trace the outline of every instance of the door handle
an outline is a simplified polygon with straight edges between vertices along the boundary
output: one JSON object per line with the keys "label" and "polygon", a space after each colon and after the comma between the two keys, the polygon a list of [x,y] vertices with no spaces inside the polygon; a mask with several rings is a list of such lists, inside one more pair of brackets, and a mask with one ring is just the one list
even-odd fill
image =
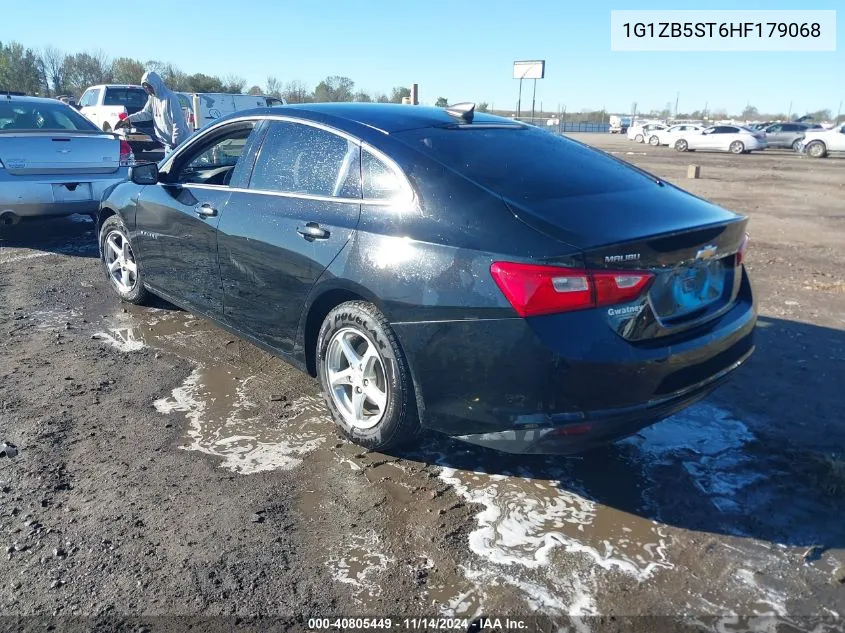
{"label": "door handle", "polygon": [[318,239],[327,239],[330,235],[329,231],[320,227],[318,223],[310,222],[303,227],[297,227],[297,231],[305,240],[312,241]]}
{"label": "door handle", "polygon": [[195,209],[196,214],[201,217],[213,217],[217,215],[217,210],[207,203],[204,203]]}

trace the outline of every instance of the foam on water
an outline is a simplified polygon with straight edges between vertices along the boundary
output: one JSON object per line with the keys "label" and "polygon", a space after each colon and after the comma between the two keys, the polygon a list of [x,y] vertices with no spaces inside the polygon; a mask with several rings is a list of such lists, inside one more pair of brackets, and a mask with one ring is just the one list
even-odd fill
{"label": "foam on water", "polygon": [[247,394],[250,377],[240,382],[222,367],[208,368],[199,367],[168,397],[157,400],[153,405],[161,413],[183,412],[189,423],[187,434],[189,443],[181,448],[195,450],[221,458],[221,467],[244,475],[273,470],[289,470],[299,465],[305,455],[315,450],[325,441],[323,425],[319,424],[323,415],[321,399],[310,396],[304,396],[291,403],[283,421],[275,421],[260,413]]}

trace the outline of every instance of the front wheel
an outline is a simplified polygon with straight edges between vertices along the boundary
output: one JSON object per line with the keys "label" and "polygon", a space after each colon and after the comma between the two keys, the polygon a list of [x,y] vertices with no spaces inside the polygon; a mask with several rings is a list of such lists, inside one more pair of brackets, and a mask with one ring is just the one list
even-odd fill
{"label": "front wheel", "polygon": [[798,139],[793,142],[792,146],[792,150],[796,152],[799,152],[801,147],[802,142],[801,139]]}
{"label": "front wheel", "polygon": [[118,216],[111,216],[105,220],[100,230],[100,247],[101,259],[107,277],[122,301],[141,305],[147,301],[148,294],[143,285],[142,278],[128,235],[126,227]]}
{"label": "front wheel", "polygon": [[678,139],[674,146],[676,151],[680,152],[684,152],[688,151],[689,147],[687,141],[683,139]]}
{"label": "front wheel", "polygon": [[826,156],[827,152],[825,145],[819,141],[814,141],[807,145],[806,152],[808,155],[814,158],[822,158]]}
{"label": "front wheel", "polygon": [[318,375],[327,405],[336,424],[348,439],[370,450],[388,450],[412,440],[420,428],[412,379],[407,361],[395,335],[387,320],[375,306],[363,301],[351,301],[337,306],[326,317],[319,332],[316,349]]}
{"label": "front wheel", "polygon": [[744,144],[740,141],[733,141],[729,147],[729,151],[734,154],[741,154],[745,152],[745,148]]}
{"label": "front wheel", "polygon": [[657,146],[660,142],[658,136],[654,135],[649,138],[649,144],[653,146]]}

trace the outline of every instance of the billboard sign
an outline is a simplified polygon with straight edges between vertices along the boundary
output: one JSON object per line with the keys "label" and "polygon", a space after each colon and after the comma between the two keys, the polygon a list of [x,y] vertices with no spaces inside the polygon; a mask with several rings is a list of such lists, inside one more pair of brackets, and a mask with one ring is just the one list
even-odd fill
{"label": "billboard sign", "polygon": [[544,76],[545,64],[545,60],[529,60],[527,61],[515,61],[513,67],[513,79],[542,79]]}

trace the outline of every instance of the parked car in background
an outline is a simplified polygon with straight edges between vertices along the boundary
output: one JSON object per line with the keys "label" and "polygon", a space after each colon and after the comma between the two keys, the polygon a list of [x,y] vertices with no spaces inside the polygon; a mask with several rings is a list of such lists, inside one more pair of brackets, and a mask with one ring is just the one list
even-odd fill
{"label": "parked car in background", "polygon": [[801,145],[801,141],[810,127],[801,123],[775,123],[761,130],[765,133],[768,147],[777,148],[789,148],[797,151]]}
{"label": "parked car in background", "polygon": [[765,149],[767,145],[764,133],[755,131],[739,126],[718,125],[709,127],[696,133],[680,133],[673,146],[678,152],[704,150],[729,152],[739,154]]}
{"label": "parked car in background", "polygon": [[[261,107],[272,107],[285,104],[286,100],[268,96],[221,93],[177,93],[186,116],[186,120],[190,129],[200,129],[211,122],[234,112]],[[197,100],[199,104],[199,113],[194,113],[194,104]]]}
{"label": "parked car in background", "polygon": [[471,442],[519,453],[573,453],[632,433],[703,398],[752,354],[756,309],[744,264],[747,220],[588,146],[530,125],[475,111],[473,106],[444,108],[363,103],[318,103],[245,111],[216,121],[190,138],[164,161],[132,167],[131,180],[116,186],[102,203],[98,231],[102,263],[111,287],[126,302],[143,303],[150,292],[212,319],[318,377],[331,415],[346,437],[375,451],[413,440],[421,426]]}
{"label": "parked car in background", "polygon": [[14,223],[26,217],[66,215],[77,213],[95,215],[105,190],[128,177],[128,166],[133,160],[131,148],[114,135],[104,132],[70,106],[55,99],[1,96],[0,101],[0,223]]}
{"label": "parked car in background", "polygon": [[635,124],[628,128],[627,133],[627,138],[639,143],[643,143],[654,131],[666,129],[668,126],[661,123],[646,123],[644,124]]}
{"label": "parked car in background", "polygon": [[664,129],[657,129],[649,130],[647,140],[648,143],[653,146],[664,145],[672,146],[679,135],[683,133],[688,133],[690,134],[699,132],[704,129],[702,126],[693,124],[680,124],[670,126]]}
{"label": "parked car in background", "polygon": [[[79,111],[104,131],[109,132],[115,130],[116,123],[145,108],[148,97],[146,91],[139,85],[108,84],[89,87],[83,94],[79,101]],[[136,154],[163,148],[155,137],[152,120],[135,124],[124,136]]]}
{"label": "parked car in background", "polygon": [[807,131],[798,150],[814,158],[822,158],[832,154],[839,154],[845,152],[845,125],[840,125],[830,130],[819,129]]}

